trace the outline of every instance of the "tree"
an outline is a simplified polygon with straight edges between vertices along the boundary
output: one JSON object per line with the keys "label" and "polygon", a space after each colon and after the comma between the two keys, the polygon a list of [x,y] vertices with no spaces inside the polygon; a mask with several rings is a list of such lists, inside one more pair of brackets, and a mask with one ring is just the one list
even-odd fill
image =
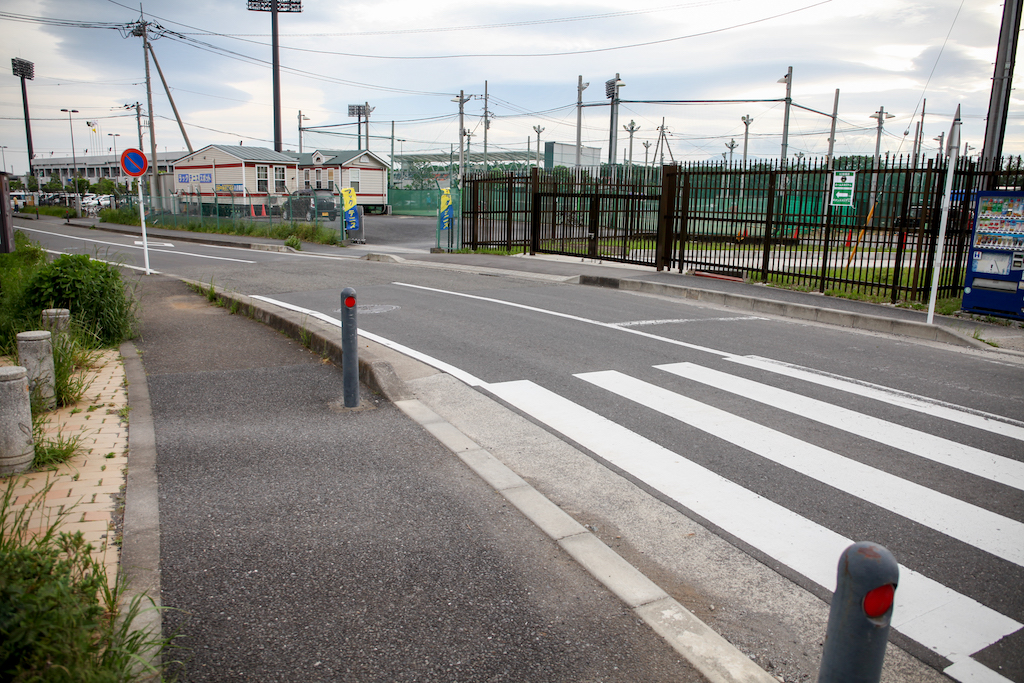
{"label": "tree", "polygon": [[10,181],[9,187],[11,191],[16,191],[21,190],[25,187],[23,183],[19,178],[15,178]]}
{"label": "tree", "polygon": [[91,191],[97,194],[106,195],[116,194],[117,190],[117,186],[115,182],[108,178],[101,178],[96,184],[91,187]]}
{"label": "tree", "polygon": [[37,177],[33,174],[27,176],[28,180],[28,190],[31,192],[37,192],[39,189],[39,181]]}
{"label": "tree", "polygon": [[48,182],[43,185],[43,190],[49,192],[59,192],[64,189],[62,184],[59,178],[53,175]]}

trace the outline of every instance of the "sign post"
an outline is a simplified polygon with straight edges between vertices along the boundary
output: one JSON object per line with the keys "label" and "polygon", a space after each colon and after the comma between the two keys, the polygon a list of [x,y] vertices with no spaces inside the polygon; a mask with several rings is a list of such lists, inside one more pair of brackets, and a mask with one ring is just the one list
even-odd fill
{"label": "sign post", "polygon": [[143,244],[145,273],[151,275],[149,262],[147,234],[143,201],[141,177],[148,171],[148,159],[140,149],[129,148],[122,153],[120,162],[122,170],[129,176],[137,179],[139,209]]}

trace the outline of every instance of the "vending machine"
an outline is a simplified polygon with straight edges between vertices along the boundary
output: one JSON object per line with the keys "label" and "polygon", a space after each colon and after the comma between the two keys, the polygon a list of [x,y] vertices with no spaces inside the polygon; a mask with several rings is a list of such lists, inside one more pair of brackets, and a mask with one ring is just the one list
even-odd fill
{"label": "vending machine", "polygon": [[962,304],[962,309],[972,313],[1013,318],[1024,321],[1024,192],[980,192],[977,197],[974,209],[972,238]]}

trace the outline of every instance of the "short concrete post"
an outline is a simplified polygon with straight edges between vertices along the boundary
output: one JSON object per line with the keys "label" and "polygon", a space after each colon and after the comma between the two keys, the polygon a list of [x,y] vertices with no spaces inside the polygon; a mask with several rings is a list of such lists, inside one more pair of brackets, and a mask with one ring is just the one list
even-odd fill
{"label": "short concrete post", "polygon": [[884,547],[870,542],[860,542],[849,546],[840,557],[837,575],[837,587],[832,599],[823,653],[819,671],[818,683],[877,683],[880,679],[888,637],[899,571],[898,564],[892,554]]}
{"label": "short concrete post", "polygon": [[30,331],[16,334],[19,362],[26,369],[30,391],[36,393],[47,411],[56,408],[53,352],[51,331]]}
{"label": "short concrete post", "polygon": [[49,331],[55,335],[59,333],[66,333],[70,325],[70,310],[65,308],[58,308],[56,309],[46,309],[42,311],[41,320],[41,326],[43,330]]}
{"label": "short concrete post", "polygon": [[34,445],[32,433],[32,421],[29,389],[26,368],[18,366],[0,367],[0,477],[22,472],[30,467],[34,458]]}
{"label": "short concrete post", "polygon": [[356,408],[360,406],[359,385],[358,348],[356,310],[356,293],[353,288],[347,287],[341,291],[342,353],[343,386],[344,402],[345,408]]}

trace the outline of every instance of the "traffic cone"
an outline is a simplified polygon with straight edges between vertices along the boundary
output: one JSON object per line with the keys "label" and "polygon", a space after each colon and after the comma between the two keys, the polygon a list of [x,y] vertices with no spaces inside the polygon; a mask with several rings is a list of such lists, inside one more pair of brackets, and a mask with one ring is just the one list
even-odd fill
{"label": "traffic cone", "polygon": [[261,205],[261,217],[267,217],[266,209],[266,205],[264,204],[265,205]]}
{"label": "traffic cone", "polygon": [[250,209],[251,217],[256,217],[254,207],[251,203],[250,205]]}
{"label": "traffic cone", "polygon": [[846,247],[850,247],[852,244],[852,230],[850,230],[846,239],[845,244]]}

